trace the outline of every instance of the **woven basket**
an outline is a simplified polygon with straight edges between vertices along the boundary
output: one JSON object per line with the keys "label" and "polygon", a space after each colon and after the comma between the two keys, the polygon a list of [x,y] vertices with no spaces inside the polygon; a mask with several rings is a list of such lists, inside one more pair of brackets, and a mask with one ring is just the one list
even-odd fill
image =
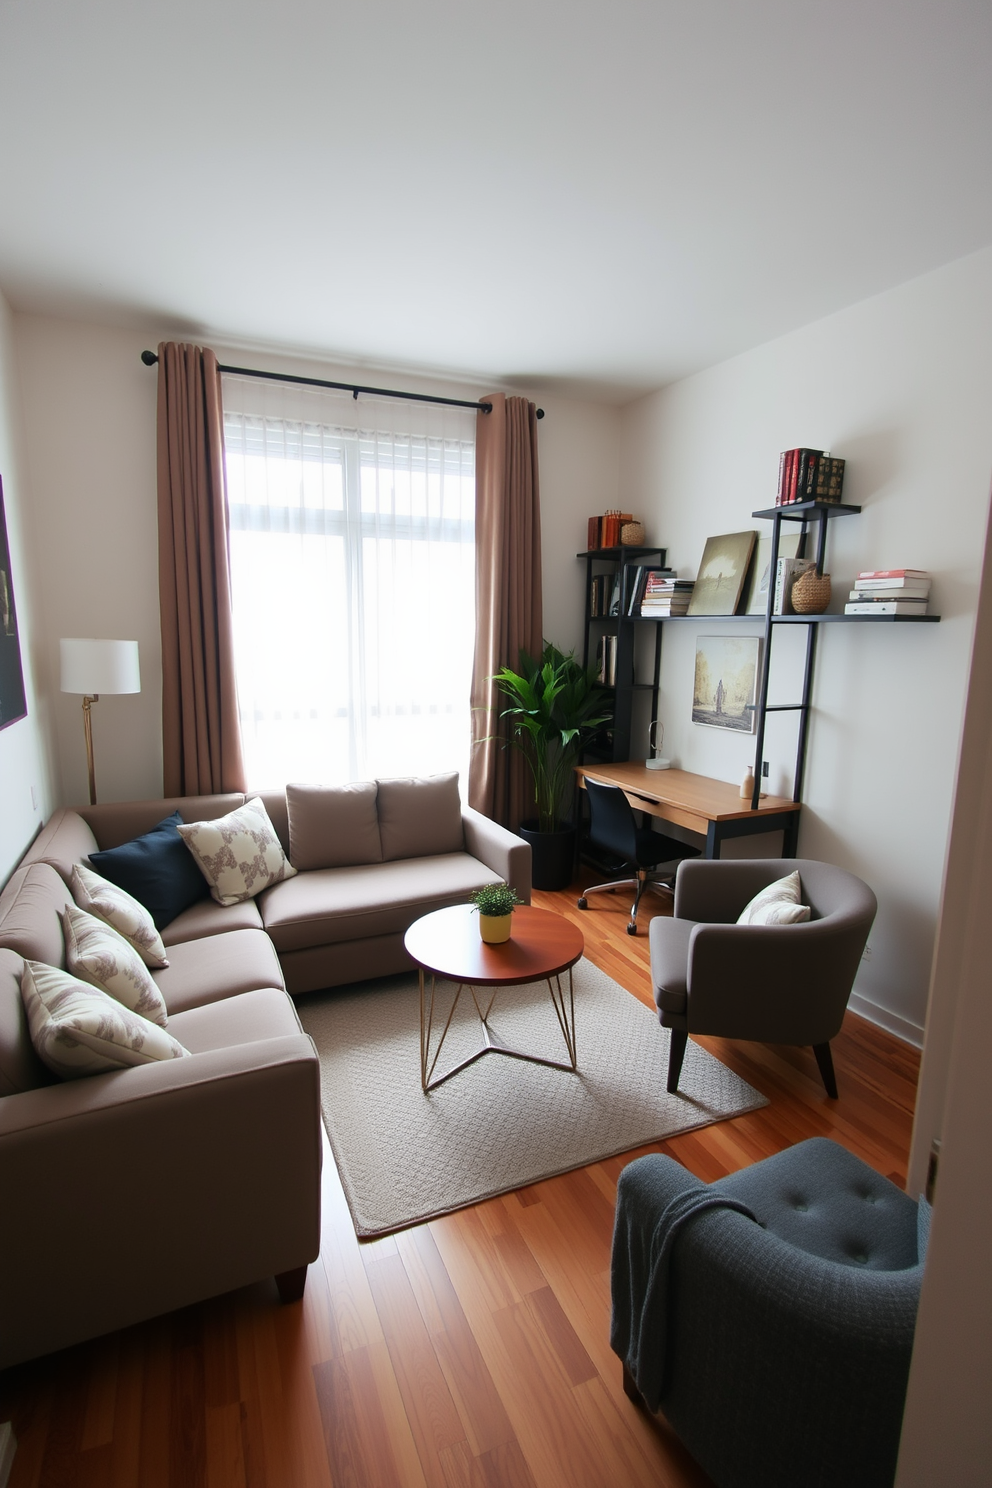
{"label": "woven basket", "polygon": [[643,545],[646,533],[643,524],[637,521],[633,521],[624,524],[620,531],[620,544],[626,546],[639,546]]}
{"label": "woven basket", "polygon": [[829,574],[818,575],[814,568],[800,576],[792,586],[790,597],[792,608],[798,614],[820,614],[826,611],[831,599],[831,579]]}

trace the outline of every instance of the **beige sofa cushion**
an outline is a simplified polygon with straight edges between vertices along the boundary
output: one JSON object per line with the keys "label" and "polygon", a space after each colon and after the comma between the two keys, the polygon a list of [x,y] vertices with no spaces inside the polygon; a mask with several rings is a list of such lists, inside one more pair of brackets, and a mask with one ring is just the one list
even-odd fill
{"label": "beige sofa cushion", "polygon": [[169,1059],[188,1057],[188,1051],[168,1032],[128,1009],[104,993],[61,970],[32,960],[25,960],[21,981],[21,993],[26,1009],[32,1045],[43,1062],[59,1077],[72,1079]]}
{"label": "beige sofa cushion", "polygon": [[71,904],[63,913],[62,918],[66,955],[66,969],[72,975],[104,992],[125,1007],[161,1027],[165,1027],[168,1021],[166,1005],[147,967],[132,946],[111,926]]}
{"label": "beige sofa cushion", "polygon": [[377,816],[377,788],[375,782],[354,782],[339,786],[289,784],[286,788],[291,862],[300,871],[334,868],[380,862],[383,858]]}
{"label": "beige sofa cushion", "polygon": [[378,780],[377,809],[383,861],[418,858],[465,851],[457,771],[431,777]]}
{"label": "beige sofa cushion", "polygon": [[482,885],[501,881],[497,875],[469,855],[462,852],[400,861],[309,872],[265,891],[259,901],[265,928],[279,953],[405,931],[414,920],[435,909],[467,901],[471,892]]}
{"label": "beige sofa cushion", "polygon": [[223,907],[208,897],[190,906],[162,930],[162,937],[171,959],[174,945],[244,929],[262,930],[262,920],[255,900],[246,900],[233,906]]}
{"label": "beige sofa cushion", "polygon": [[237,996],[175,1014],[170,1023],[170,1028],[192,1054],[203,1054],[270,1039],[300,1035],[302,1031],[294,1005],[285,992],[270,987],[243,993]]}
{"label": "beige sofa cushion", "polygon": [[254,897],[264,888],[294,875],[297,871],[286,859],[278,838],[261,801],[254,798],[222,818],[178,825],[177,830],[199,866],[217,903],[226,907]]}
{"label": "beige sofa cushion", "polygon": [[36,862],[15,871],[0,897],[0,946],[14,951],[25,959],[34,959],[53,966],[64,965],[64,946],[60,915],[73,902],[71,894],[60,874],[48,863]]}
{"label": "beige sofa cushion", "polygon": [[283,975],[271,939],[259,928],[235,930],[225,934],[207,937],[170,948],[170,966],[153,974],[156,987],[165,1001],[170,1017],[177,1012],[223,1000],[260,988],[284,989]]}
{"label": "beige sofa cushion", "polygon": [[25,961],[13,951],[0,949],[0,1098],[52,1084],[55,1079],[36,1054],[31,1042],[26,1011],[19,989]]}

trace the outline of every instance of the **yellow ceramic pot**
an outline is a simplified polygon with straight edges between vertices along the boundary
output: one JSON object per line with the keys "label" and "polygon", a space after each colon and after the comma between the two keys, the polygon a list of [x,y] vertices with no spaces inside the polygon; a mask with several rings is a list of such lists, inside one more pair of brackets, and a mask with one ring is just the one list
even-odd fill
{"label": "yellow ceramic pot", "polygon": [[497,916],[486,915],[479,912],[479,924],[481,937],[484,942],[490,944],[499,944],[507,941],[510,937],[512,914]]}

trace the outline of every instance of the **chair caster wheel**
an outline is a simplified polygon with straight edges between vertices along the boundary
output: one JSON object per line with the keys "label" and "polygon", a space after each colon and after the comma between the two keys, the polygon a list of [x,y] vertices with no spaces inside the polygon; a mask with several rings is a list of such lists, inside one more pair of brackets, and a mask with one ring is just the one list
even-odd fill
{"label": "chair caster wheel", "polygon": [[580,897],[577,901],[577,907],[581,910],[586,910],[588,907],[587,901],[585,897]]}
{"label": "chair caster wheel", "polygon": [[631,936],[636,936],[637,932],[637,926],[635,922],[630,922],[626,927],[626,933]]}

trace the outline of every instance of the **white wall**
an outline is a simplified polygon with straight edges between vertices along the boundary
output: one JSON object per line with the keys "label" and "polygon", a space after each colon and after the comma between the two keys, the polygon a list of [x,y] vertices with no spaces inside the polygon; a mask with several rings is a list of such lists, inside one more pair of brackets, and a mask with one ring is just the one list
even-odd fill
{"label": "white wall", "polygon": [[[847,459],[846,501],[864,506],[863,514],[832,521],[826,566],[835,579],[832,609],[841,610],[854,575],[861,568],[906,566],[930,569],[935,576],[931,609],[943,615],[940,625],[921,627],[822,626],[820,632],[800,853],[845,865],[870,882],[880,899],[870,962],[862,965],[853,1005],[902,1035],[919,1039],[924,1015],[975,611],[992,461],[992,251],[984,251],[642,399],[624,414],[622,502],[643,515],[650,539],[665,544],[681,576],[694,578],[707,535],[740,530],[770,530],[750,513],[774,504],[779,450],[798,445],[826,448]],[[755,744],[689,722],[696,633],[719,633],[726,621],[666,626],[661,713],[667,729],[665,751],[688,770],[738,782]],[[772,791],[791,794],[795,723],[786,714],[770,726],[765,749]],[[802,633],[779,629],[770,701],[795,701],[802,683],[793,657]],[[735,620],[734,635],[755,628]]]}
{"label": "white wall", "polygon": [[[37,642],[46,664],[57,738],[58,799],[65,804],[86,799],[85,761],[79,699],[58,693],[58,641],[61,636],[121,637],[139,640],[142,686],[141,695],[101,698],[93,711],[98,794],[105,801],[161,794],[161,668],[157,583],[156,469],[156,371],[140,364],[140,351],[176,334],[159,326],[136,332],[34,315],[16,316],[16,336],[33,495],[31,545],[39,557],[40,609]],[[543,521],[546,635],[566,647],[581,641],[580,566],[573,557],[584,545],[586,515],[613,503],[616,493],[620,415],[616,408],[534,394],[547,416],[538,424]],[[357,364],[318,363],[264,351],[251,352],[209,340],[223,362],[475,399],[499,388],[493,381],[464,384]],[[571,561],[563,565],[558,557],[564,543]]]}
{"label": "white wall", "polygon": [[20,409],[10,312],[5,300],[0,295],[0,466],[27,706],[27,716],[0,731],[0,885],[8,876],[50,809],[52,797],[46,734],[47,706],[40,699],[36,666],[39,656],[36,595],[29,563],[26,533],[27,488],[21,450]]}

